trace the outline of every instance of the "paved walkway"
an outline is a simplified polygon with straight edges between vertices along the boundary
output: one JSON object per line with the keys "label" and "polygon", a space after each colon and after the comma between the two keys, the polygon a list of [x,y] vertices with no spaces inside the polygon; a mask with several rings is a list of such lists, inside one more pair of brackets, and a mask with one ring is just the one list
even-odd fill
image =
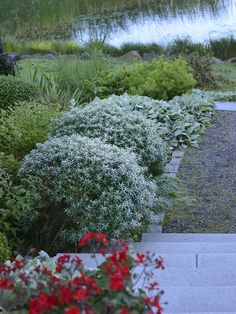
{"label": "paved walkway", "polygon": [[225,111],[236,111],[236,102],[216,102],[216,110]]}

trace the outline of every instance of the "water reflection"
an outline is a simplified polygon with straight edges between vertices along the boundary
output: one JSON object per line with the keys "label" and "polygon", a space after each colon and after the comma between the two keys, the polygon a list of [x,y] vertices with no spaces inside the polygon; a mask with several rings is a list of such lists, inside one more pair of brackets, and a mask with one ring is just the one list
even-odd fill
{"label": "water reflection", "polygon": [[194,6],[182,6],[184,1],[180,2],[176,1],[166,4],[159,5],[142,11],[136,10],[117,13],[113,16],[82,16],[80,27],[75,36],[78,42],[82,42],[94,37],[99,39],[103,36],[108,38],[109,43],[116,46],[129,42],[150,43],[154,42],[164,44],[168,43],[177,37],[180,38],[190,37],[193,42],[200,42],[208,40],[232,35],[236,35],[236,0],[231,1],[217,1],[216,5],[211,5],[206,1],[200,1]]}

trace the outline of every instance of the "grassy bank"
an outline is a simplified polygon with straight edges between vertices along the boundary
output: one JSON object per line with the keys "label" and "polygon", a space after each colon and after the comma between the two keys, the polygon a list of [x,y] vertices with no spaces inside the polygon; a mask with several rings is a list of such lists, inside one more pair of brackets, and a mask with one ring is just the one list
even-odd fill
{"label": "grassy bank", "polygon": [[67,40],[63,41],[49,40],[37,40],[27,41],[19,40],[12,36],[6,36],[3,38],[4,50],[7,53],[13,52],[21,54],[28,54],[52,52],[60,54],[83,54],[95,49],[101,51],[107,55],[114,57],[118,57],[130,51],[135,50],[143,57],[151,57],[157,55],[175,56],[181,54],[189,55],[193,53],[202,56],[210,55],[225,60],[236,56],[236,40],[234,37],[224,38],[217,40],[210,40],[209,42],[201,43],[194,43],[189,39],[176,39],[167,46],[164,46],[154,43],[144,45],[140,43],[127,43],[118,48],[115,47],[108,44],[104,41],[90,41],[82,46],[75,42]]}

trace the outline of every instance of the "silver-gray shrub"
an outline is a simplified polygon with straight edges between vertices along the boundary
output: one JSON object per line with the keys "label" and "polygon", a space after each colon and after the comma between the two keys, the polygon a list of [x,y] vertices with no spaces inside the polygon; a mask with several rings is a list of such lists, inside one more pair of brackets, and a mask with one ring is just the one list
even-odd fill
{"label": "silver-gray shrub", "polygon": [[185,148],[188,146],[196,146],[199,135],[205,131],[206,126],[209,126],[213,114],[214,104],[211,98],[206,96],[198,90],[193,90],[192,94],[185,94],[181,96],[177,96],[169,101],[157,100],[144,96],[133,96],[126,94],[120,96],[112,95],[107,100],[96,99],[90,104],[101,104],[112,105],[114,103],[123,108],[129,108],[129,110],[142,113],[147,119],[152,120],[165,142],[172,148]]}
{"label": "silver-gray shrub", "polygon": [[103,142],[115,145],[122,148],[128,148],[137,154],[140,158],[141,165],[148,167],[152,174],[158,174],[162,172],[167,156],[166,146],[163,142],[159,134],[158,129],[153,121],[148,120],[143,114],[136,111],[132,111],[128,106],[121,106],[114,101],[110,101],[110,99],[101,100],[97,98],[93,102],[86,106],[81,108],[74,108],[70,111],[64,114],[55,126],[51,134],[53,136],[70,135],[75,133],[92,138],[100,138]]}
{"label": "silver-gray shrub", "polygon": [[62,207],[67,221],[61,233],[65,240],[73,243],[80,239],[83,234],[90,231],[104,231],[111,237],[130,238],[132,230],[138,230],[141,226],[143,221],[150,218],[152,208],[156,205],[156,184],[149,178],[145,177],[145,169],[138,164],[136,154],[124,149],[109,144],[105,144],[98,139],[91,139],[74,134],[70,136],[54,137],[42,144],[38,144],[38,147],[25,157],[23,165],[20,171],[20,176],[24,178],[30,176],[37,178],[41,192],[48,201],[51,207],[54,206],[54,217],[51,217],[52,223],[57,214],[57,209]]}

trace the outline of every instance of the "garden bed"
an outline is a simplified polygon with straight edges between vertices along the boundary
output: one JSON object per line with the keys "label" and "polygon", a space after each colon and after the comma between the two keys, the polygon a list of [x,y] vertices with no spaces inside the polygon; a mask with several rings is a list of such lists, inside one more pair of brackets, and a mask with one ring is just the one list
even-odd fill
{"label": "garden bed", "polygon": [[236,112],[216,112],[214,120],[214,125],[204,136],[198,148],[189,148],[186,152],[181,164],[178,175],[186,189],[188,190],[192,200],[191,206],[176,206],[174,210],[165,216],[164,228],[164,232],[192,232],[223,233],[236,232],[236,169],[235,165],[236,147]]}

